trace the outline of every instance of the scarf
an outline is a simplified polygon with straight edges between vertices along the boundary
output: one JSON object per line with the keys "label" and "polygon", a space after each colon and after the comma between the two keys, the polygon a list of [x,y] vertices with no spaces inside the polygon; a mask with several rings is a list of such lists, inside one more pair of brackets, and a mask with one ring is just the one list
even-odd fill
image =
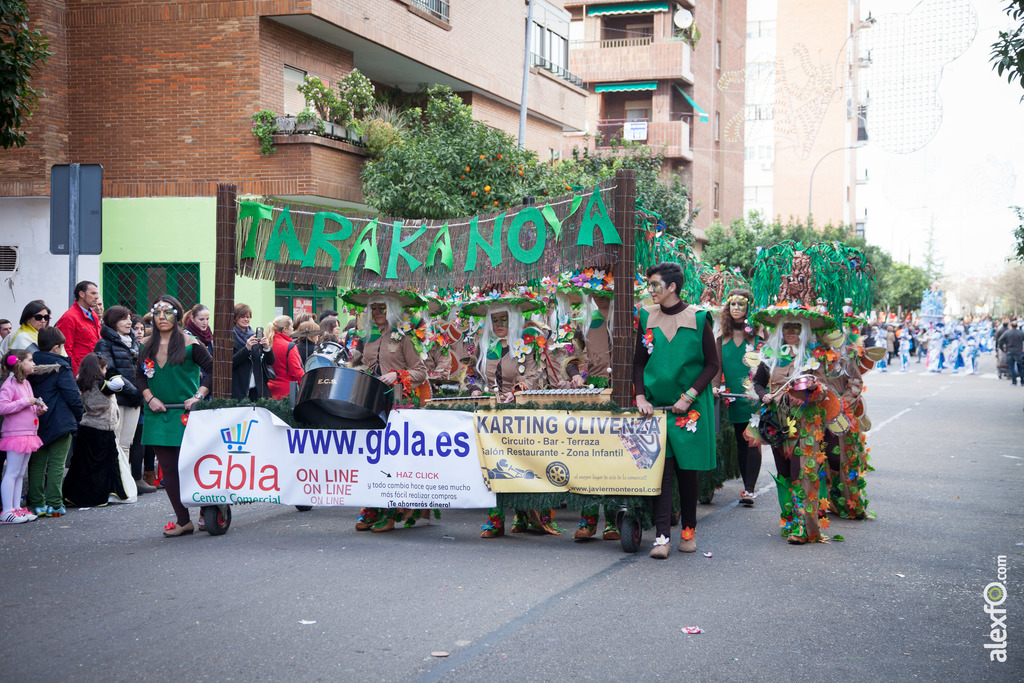
{"label": "scarf", "polygon": [[185,325],[186,331],[194,337],[200,340],[205,345],[212,343],[212,329],[208,326],[206,330],[201,330],[191,317]]}
{"label": "scarf", "polygon": [[249,337],[254,336],[254,331],[248,327],[243,330],[243,329],[236,325],[233,328],[233,333],[235,345],[244,347]]}
{"label": "scarf", "polygon": [[38,330],[29,323],[26,323],[10,334],[0,343],[0,352],[6,354],[17,337],[23,334],[27,334],[33,344],[38,344]]}

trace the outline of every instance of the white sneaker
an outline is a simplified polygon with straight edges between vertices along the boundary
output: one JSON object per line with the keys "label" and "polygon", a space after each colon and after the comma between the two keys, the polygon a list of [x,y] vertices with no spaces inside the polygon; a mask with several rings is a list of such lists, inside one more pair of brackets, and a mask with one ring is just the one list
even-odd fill
{"label": "white sneaker", "polygon": [[0,517],[0,524],[18,524],[28,522],[29,520],[19,515],[14,511],[1,514]]}
{"label": "white sneaker", "polygon": [[33,521],[37,519],[37,515],[33,514],[26,508],[20,508],[14,512],[22,517],[27,518],[27,521]]}

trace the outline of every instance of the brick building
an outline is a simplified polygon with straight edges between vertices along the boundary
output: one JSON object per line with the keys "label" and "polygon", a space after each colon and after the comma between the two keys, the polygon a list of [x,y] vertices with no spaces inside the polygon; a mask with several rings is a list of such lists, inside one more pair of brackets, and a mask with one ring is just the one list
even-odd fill
{"label": "brick building", "polygon": [[[30,142],[22,149],[0,151],[0,246],[12,246],[21,256],[18,271],[10,274],[14,298],[0,313],[0,317],[15,317],[28,300],[43,297],[58,311],[66,300],[65,283],[51,274],[67,272],[68,258],[48,255],[49,169],[54,163],[101,163],[104,170],[104,250],[99,257],[82,257],[80,276],[99,281],[106,304],[127,303],[140,311],[156,293],[172,290],[186,303],[213,301],[214,197],[216,182],[235,182],[241,195],[273,196],[343,207],[362,206],[359,176],[365,157],[362,148],[344,141],[308,135],[276,136],[276,153],[262,156],[251,130],[251,114],[262,109],[294,114],[303,101],[294,88],[307,73],[333,84],[355,67],[379,85],[410,91],[429,83],[444,83],[463,95],[478,119],[515,135],[519,124],[526,4],[520,1],[450,3],[440,0],[237,0],[180,2],[164,0],[29,0],[30,22],[48,35],[52,56],[32,81],[45,94],[26,128]],[[583,129],[586,91],[572,82],[556,60],[530,69],[526,145],[545,158],[561,147],[562,134]],[[259,322],[295,306],[334,307],[334,292],[299,291],[291,283],[259,283],[238,278],[238,297],[254,307]],[[549,46],[560,36],[567,44],[568,14],[558,5],[549,4],[544,36]]]}
{"label": "brick building", "polygon": [[[572,47],[570,69],[584,81],[593,96],[587,100],[587,121],[591,147],[611,148],[615,140],[637,140],[665,153],[664,176],[679,175],[691,190],[691,200],[701,208],[694,225],[698,242],[714,219],[727,223],[743,213],[743,85],[729,76],[744,69],[746,10],[745,2],[718,0],[655,2],[599,0],[584,3],[571,0],[564,4],[572,14]],[[583,140],[568,135],[566,153]]]}

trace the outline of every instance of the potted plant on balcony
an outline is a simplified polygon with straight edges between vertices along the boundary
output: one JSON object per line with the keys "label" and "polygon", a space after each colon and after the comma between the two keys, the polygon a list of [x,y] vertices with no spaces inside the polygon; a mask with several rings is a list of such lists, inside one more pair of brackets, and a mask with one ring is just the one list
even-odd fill
{"label": "potted plant on balcony", "polygon": [[373,107],[375,98],[375,89],[370,80],[356,68],[338,82],[338,95],[336,99],[338,107],[336,114],[332,119],[348,128],[348,140],[358,144],[364,144],[364,132],[361,123]]}
{"label": "potted plant on balcony", "polygon": [[265,109],[253,114],[252,119],[252,132],[259,142],[260,153],[266,155],[273,153],[274,149],[272,137],[274,133],[278,132],[278,125],[276,113],[270,110]]}
{"label": "potted plant on balcony", "polygon": [[295,118],[295,132],[300,133],[308,133],[320,135],[325,132],[325,125],[323,120],[310,108],[306,106]]}
{"label": "potted plant on balcony", "polygon": [[344,130],[339,130],[340,126],[336,120],[339,104],[332,88],[319,78],[307,75],[303,83],[296,88],[305,98],[306,110],[313,109],[321,121],[321,125],[318,129],[317,133],[340,137],[346,136]]}

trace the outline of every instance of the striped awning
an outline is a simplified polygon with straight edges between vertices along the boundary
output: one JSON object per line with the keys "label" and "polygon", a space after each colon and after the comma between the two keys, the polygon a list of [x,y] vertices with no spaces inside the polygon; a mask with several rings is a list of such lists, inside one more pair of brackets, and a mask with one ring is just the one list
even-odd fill
{"label": "striped awning", "polygon": [[587,8],[587,16],[616,15],[637,14],[669,11],[669,2],[632,2],[592,6]]}
{"label": "striped awning", "polygon": [[709,116],[683,89],[676,85],[677,89],[691,105],[696,113],[698,113],[700,121],[709,122]]}
{"label": "striped awning", "polygon": [[595,87],[595,92],[599,93],[606,92],[648,91],[657,89],[657,81],[645,81],[641,82],[624,82],[597,84]]}

